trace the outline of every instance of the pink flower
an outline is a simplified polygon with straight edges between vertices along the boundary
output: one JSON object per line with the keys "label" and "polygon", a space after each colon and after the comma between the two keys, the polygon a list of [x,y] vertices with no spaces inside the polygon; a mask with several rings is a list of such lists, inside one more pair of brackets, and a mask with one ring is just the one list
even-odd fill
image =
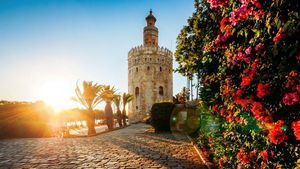
{"label": "pink flower", "polygon": [[260,50],[264,49],[264,45],[261,43],[260,43],[256,45],[255,48],[256,51],[260,51]]}
{"label": "pink flower", "polygon": [[283,98],[283,103],[286,105],[291,106],[295,104],[299,103],[299,97],[296,92],[291,92],[293,93],[286,93]]}
{"label": "pink flower", "polygon": [[254,158],[256,155],[256,150],[251,150],[253,151],[250,151],[249,155],[250,159]]}
{"label": "pink flower", "polygon": [[300,92],[300,85],[297,85],[295,89],[296,89],[297,92]]}
{"label": "pink flower", "polygon": [[210,4],[210,8],[213,9],[219,7],[225,6],[228,2],[228,0],[208,0],[206,1]]}
{"label": "pink flower", "polygon": [[252,48],[250,47],[248,47],[245,51],[246,54],[249,55],[251,54]]}

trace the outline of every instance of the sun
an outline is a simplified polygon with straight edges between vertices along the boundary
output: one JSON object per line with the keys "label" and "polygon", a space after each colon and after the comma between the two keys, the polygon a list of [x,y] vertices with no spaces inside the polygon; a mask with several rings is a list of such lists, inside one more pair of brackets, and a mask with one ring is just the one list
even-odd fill
{"label": "sun", "polygon": [[72,95],[72,90],[70,87],[68,82],[62,79],[54,79],[56,80],[51,80],[44,82],[40,89],[40,96],[43,101],[50,106],[54,108],[56,112],[65,109],[70,108],[70,102],[71,102],[70,98]]}

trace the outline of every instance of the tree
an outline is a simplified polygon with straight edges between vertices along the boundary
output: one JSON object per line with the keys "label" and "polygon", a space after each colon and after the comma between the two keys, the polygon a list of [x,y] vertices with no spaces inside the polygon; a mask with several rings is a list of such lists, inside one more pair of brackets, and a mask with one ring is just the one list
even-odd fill
{"label": "tree", "polygon": [[88,130],[88,135],[91,135],[96,134],[95,127],[95,116],[94,109],[102,100],[100,96],[99,97],[99,93],[102,89],[104,87],[96,83],[94,85],[92,81],[88,82],[89,81],[83,81],[83,90],[81,90],[77,82],[77,86],[75,90],[76,96],[77,97],[72,99],[84,106],[87,110],[87,120],[86,118]]}
{"label": "tree", "polygon": [[185,104],[187,100],[188,95],[188,91],[186,87],[183,87],[182,91],[177,94],[174,96],[173,97],[173,103],[178,104]]}
{"label": "tree", "polygon": [[120,109],[121,103],[121,95],[115,95],[113,99],[113,101],[117,109],[117,112],[116,113],[119,126],[122,127],[122,114]]}
{"label": "tree", "polygon": [[115,95],[116,91],[116,89],[112,86],[108,85],[104,85],[102,91],[100,93],[100,97],[104,100],[106,104],[105,108],[105,112],[107,125],[109,130],[112,130],[113,128],[113,120],[114,120],[113,116],[113,112],[111,104]]}
{"label": "tree", "polygon": [[178,44],[175,56],[180,65],[178,71],[187,76],[198,73],[202,82],[201,99],[215,116],[219,117],[222,123],[219,133],[210,138],[210,147],[214,160],[219,163],[219,168],[293,168],[299,156],[300,124],[300,74],[299,17],[299,1],[277,0],[268,1],[256,0],[230,1],[226,0],[197,0],[195,4],[196,10],[188,20],[188,24],[183,29],[178,37]]}
{"label": "tree", "polygon": [[125,126],[127,125],[126,122],[127,115],[126,114],[126,105],[134,99],[133,95],[132,95],[128,93],[123,93],[122,98],[123,107],[122,114],[123,125]]}

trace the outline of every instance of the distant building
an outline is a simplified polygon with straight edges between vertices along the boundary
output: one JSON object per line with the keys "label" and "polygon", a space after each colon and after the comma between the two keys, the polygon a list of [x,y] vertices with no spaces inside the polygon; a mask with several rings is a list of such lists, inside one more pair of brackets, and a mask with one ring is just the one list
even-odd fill
{"label": "distant building", "polygon": [[130,122],[137,122],[142,120],[150,111],[151,107],[154,103],[163,101],[172,100],[173,92],[173,80],[172,65],[173,55],[171,51],[166,48],[158,46],[158,29],[155,25],[156,19],[153,15],[151,9],[149,14],[146,18],[147,24],[144,28],[143,39],[143,45],[135,47],[130,50],[128,54],[128,92],[134,96],[134,100],[129,104],[129,114],[128,114]]}

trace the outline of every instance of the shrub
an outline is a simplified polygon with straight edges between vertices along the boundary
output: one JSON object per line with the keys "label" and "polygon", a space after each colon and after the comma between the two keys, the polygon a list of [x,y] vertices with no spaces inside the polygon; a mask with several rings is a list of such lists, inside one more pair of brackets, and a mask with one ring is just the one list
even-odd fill
{"label": "shrub", "polygon": [[151,120],[150,122],[153,127],[154,127],[156,133],[157,132],[170,132],[170,120],[171,114],[173,110],[174,106],[174,104],[169,102],[165,102],[161,103],[154,103],[151,109]]}
{"label": "shrub", "polygon": [[51,127],[48,122],[52,114],[52,110],[44,104],[39,102],[35,103],[17,102],[7,102],[7,103],[0,105],[0,138],[4,138],[27,137],[50,137],[52,133],[51,132]]}

